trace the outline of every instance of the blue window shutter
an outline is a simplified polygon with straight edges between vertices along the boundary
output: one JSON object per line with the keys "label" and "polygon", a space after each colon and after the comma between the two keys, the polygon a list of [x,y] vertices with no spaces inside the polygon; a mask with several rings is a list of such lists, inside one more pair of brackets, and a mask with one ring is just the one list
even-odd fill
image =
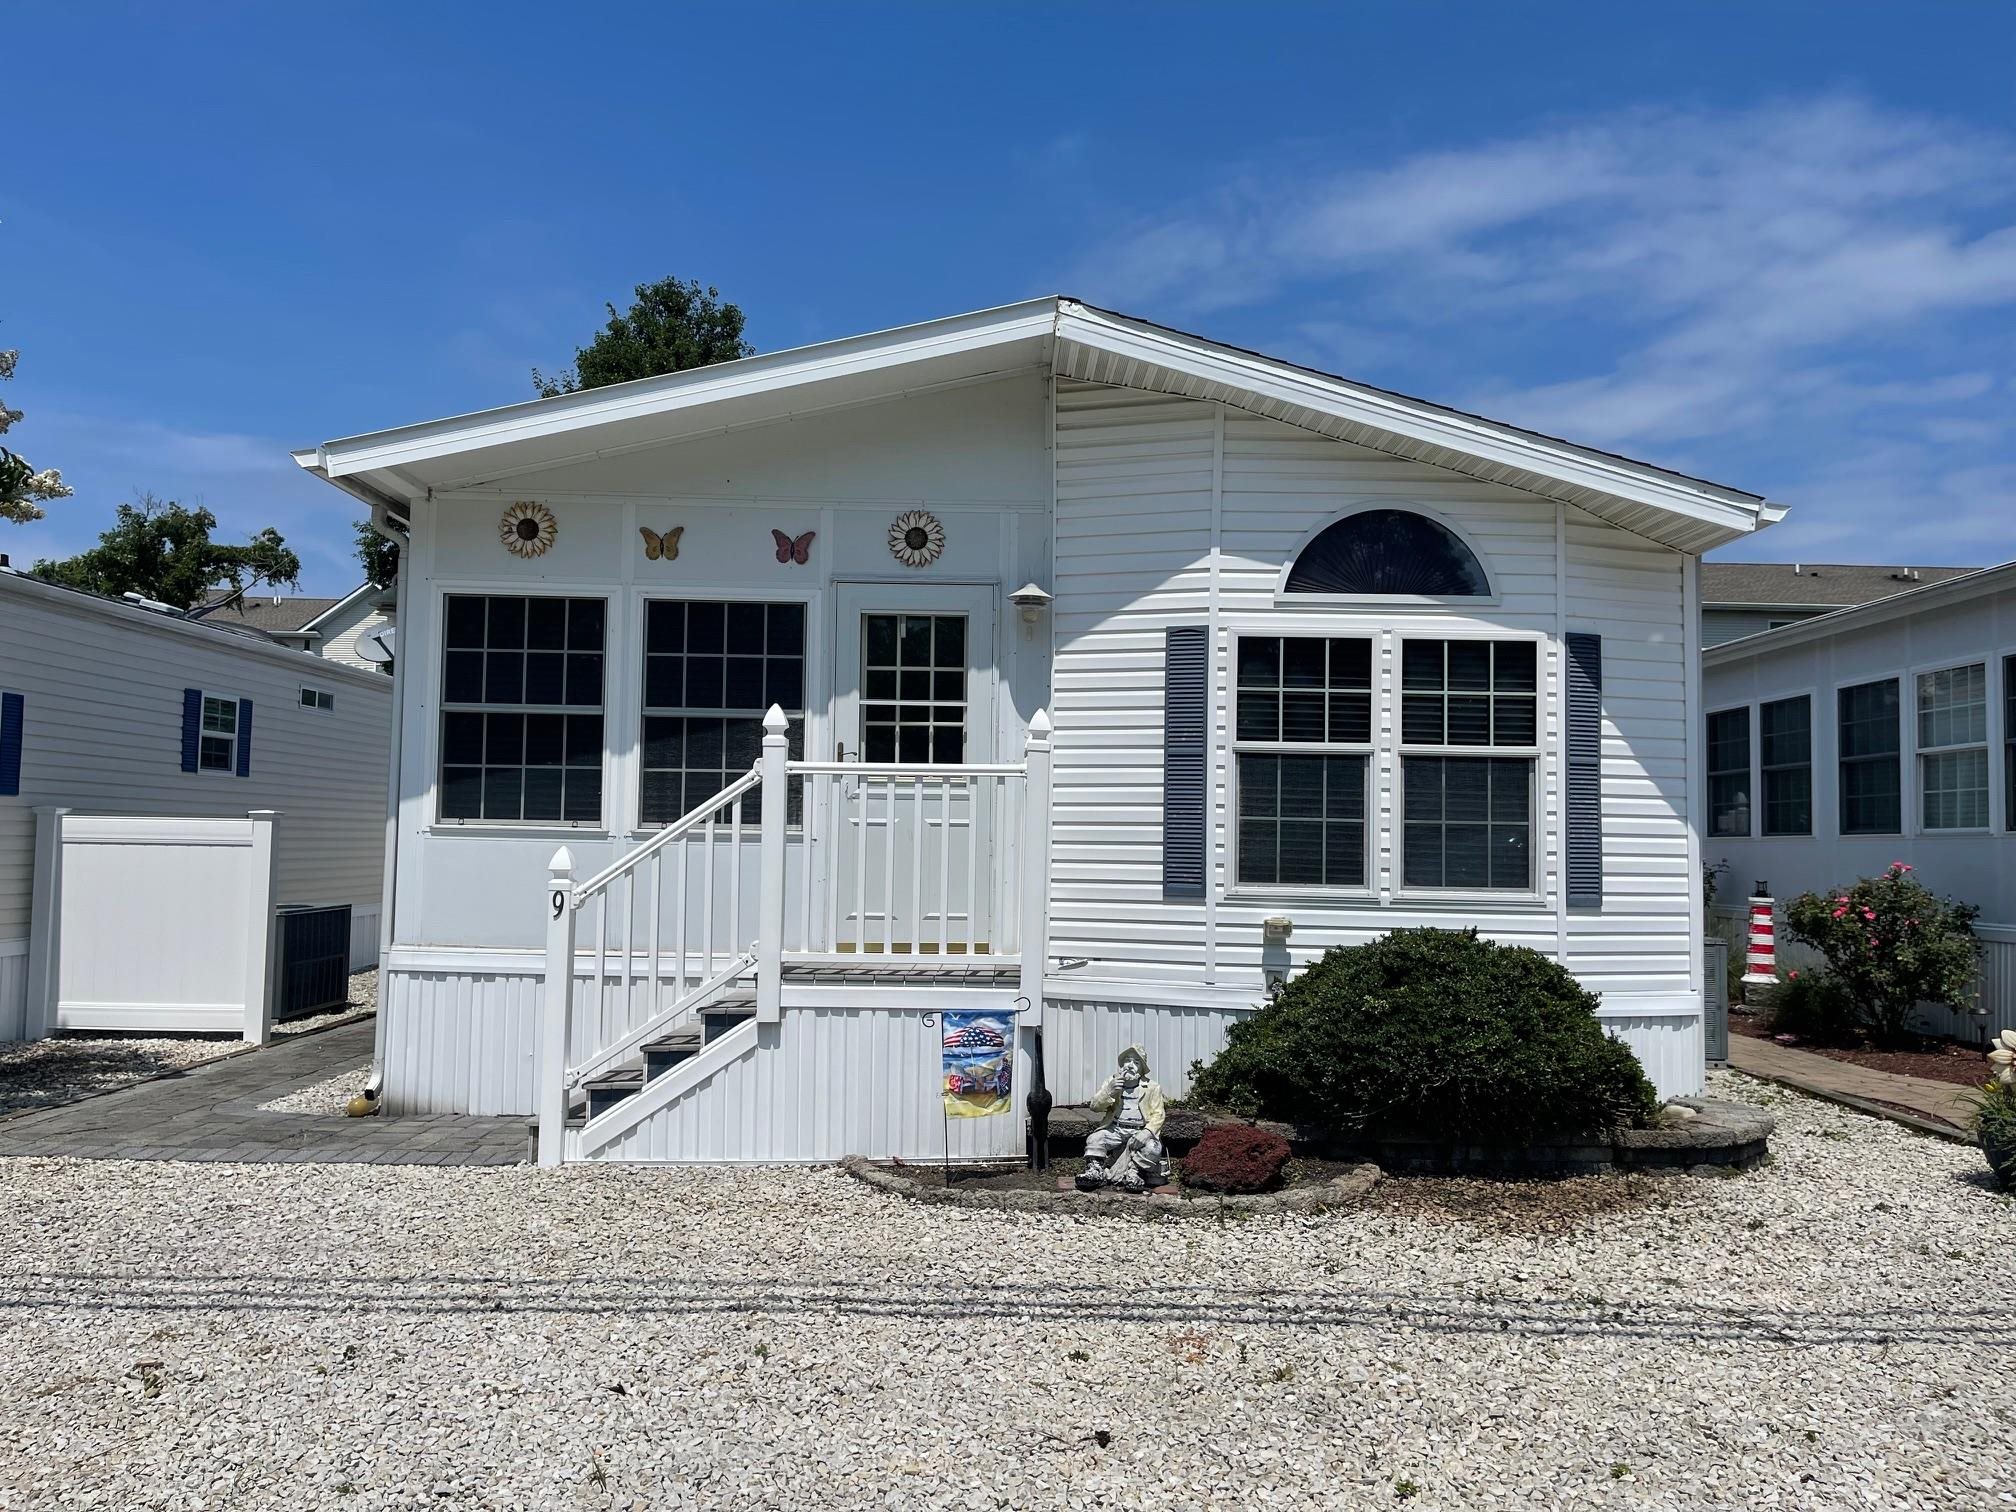
{"label": "blue window shutter", "polygon": [[235,775],[240,778],[249,777],[253,710],[253,702],[248,699],[240,699],[238,706],[236,759]]}
{"label": "blue window shutter", "polygon": [[198,764],[203,694],[199,688],[184,689],[181,740],[181,769],[192,774],[198,770]]}
{"label": "blue window shutter", "polygon": [[1567,904],[1572,908],[1601,909],[1603,901],[1602,779],[1601,758],[1602,724],[1602,643],[1600,635],[1573,631],[1566,635],[1566,836]]}
{"label": "blue window shutter", "polygon": [[19,795],[24,733],[24,698],[19,692],[0,693],[0,796],[15,796]]}
{"label": "blue window shutter", "polygon": [[1165,642],[1163,888],[1166,898],[1204,898],[1206,871],[1206,787],[1208,731],[1208,634],[1204,626],[1180,626],[1167,629]]}

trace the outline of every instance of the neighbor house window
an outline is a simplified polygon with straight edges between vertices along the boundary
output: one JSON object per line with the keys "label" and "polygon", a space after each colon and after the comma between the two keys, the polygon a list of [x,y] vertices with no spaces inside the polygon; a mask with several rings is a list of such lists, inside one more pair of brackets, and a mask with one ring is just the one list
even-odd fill
{"label": "neighbor house window", "polygon": [[205,694],[202,701],[202,714],[198,753],[198,770],[230,773],[235,771],[238,734],[238,700],[231,698],[216,697]]}
{"label": "neighbor house window", "polygon": [[2016,654],[2003,658],[2002,667],[2004,699],[2003,722],[2005,785],[2005,829],[2016,832]]}
{"label": "neighbor house window", "polygon": [[1762,831],[1766,836],[1812,834],[1811,699],[1804,695],[1762,703],[1759,708],[1761,753]]}
{"label": "neighbor house window", "polygon": [[[759,762],[765,712],[773,703],[785,711],[790,758],[803,758],[805,686],[806,612],[805,604],[701,600],[654,600],[646,605],[640,822],[648,827],[668,824],[701,806]],[[802,815],[799,782],[793,779],[787,805],[788,821],[796,824]],[[745,821],[758,818],[763,795],[760,788],[749,793],[743,810]]]}
{"label": "neighbor house window", "polygon": [[1976,663],[1921,674],[1917,679],[1917,733],[1922,825],[1925,830],[1979,829],[1988,827],[1990,777],[1987,738],[1988,698],[1986,664]]}
{"label": "neighbor house window", "polygon": [[302,707],[328,711],[333,710],[334,700],[330,691],[306,687],[300,689],[300,703]]}
{"label": "neighbor house window", "polygon": [[1537,652],[1532,640],[1407,640],[1403,646],[1401,687],[1402,881],[1407,888],[1525,891],[1533,890],[1533,793],[1537,755]]}
{"label": "neighbor house window", "polygon": [[1894,678],[1841,688],[1838,692],[1838,729],[1841,833],[1846,834],[1901,834],[1901,793],[1899,684]]}
{"label": "neighbor house window", "polygon": [[1371,641],[1361,638],[1243,636],[1238,639],[1235,735],[1238,799],[1235,877],[1239,884],[1362,888],[1366,883],[1367,778],[1372,740]]}
{"label": "neighbor house window", "polygon": [[1710,833],[1717,836],[1748,837],[1751,833],[1750,710],[1745,707],[1709,713],[1707,729],[1707,762]]}
{"label": "neighbor house window", "polygon": [[445,607],[440,815],[447,820],[596,823],[602,819],[605,602],[598,598],[448,595]]}

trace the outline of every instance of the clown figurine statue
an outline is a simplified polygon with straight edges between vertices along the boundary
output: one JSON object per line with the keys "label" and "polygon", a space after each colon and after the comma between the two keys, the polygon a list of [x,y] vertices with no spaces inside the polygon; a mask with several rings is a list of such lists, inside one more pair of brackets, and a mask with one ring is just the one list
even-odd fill
{"label": "clown figurine statue", "polygon": [[1080,1191],[1114,1187],[1137,1193],[1168,1184],[1169,1174],[1160,1135],[1167,1107],[1162,1089],[1150,1077],[1144,1049],[1137,1044],[1120,1053],[1117,1070],[1090,1101],[1091,1109],[1104,1114],[1103,1122],[1087,1136],[1085,1146],[1086,1166],[1075,1182]]}

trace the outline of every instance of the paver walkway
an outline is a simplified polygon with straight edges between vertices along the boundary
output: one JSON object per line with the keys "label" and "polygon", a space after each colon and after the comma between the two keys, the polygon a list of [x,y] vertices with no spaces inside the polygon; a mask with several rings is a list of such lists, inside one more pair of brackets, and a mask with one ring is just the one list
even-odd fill
{"label": "paver walkway", "polygon": [[1730,1035],[1730,1066],[1737,1071],[1852,1104],[1887,1103],[1907,1108],[1919,1116],[1964,1129],[1973,1117],[1969,1089],[1955,1084],[1880,1071],[1768,1041],[1734,1034]]}
{"label": "paver walkway", "polygon": [[366,1020],[60,1107],[0,1120],[0,1156],[69,1156],[86,1158],[245,1162],[322,1162],[505,1166],[524,1160],[527,1152],[526,1119],[448,1115],[353,1118],[260,1111],[259,1105],[341,1073],[369,1066],[373,1047],[373,1023]]}

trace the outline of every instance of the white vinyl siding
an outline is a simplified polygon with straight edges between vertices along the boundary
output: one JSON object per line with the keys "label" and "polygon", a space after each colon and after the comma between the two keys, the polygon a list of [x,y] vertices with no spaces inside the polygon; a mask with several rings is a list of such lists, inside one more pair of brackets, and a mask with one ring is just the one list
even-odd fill
{"label": "white vinyl siding", "polygon": [[[316,661],[219,632],[155,622],[150,615],[0,576],[0,644],[8,648],[8,687],[26,695],[27,733],[19,797],[0,798],[0,944],[28,936],[36,806],[65,806],[86,813],[241,817],[249,809],[277,809],[278,900],[283,903],[343,903],[375,908],[381,891],[392,679],[343,671],[326,680],[343,695],[334,711],[309,710],[298,702],[304,669],[325,677]],[[201,687],[223,700],[248,699],[256,708],[250,776],[230,781],[196,780],[181,770],[184,688]]]}

